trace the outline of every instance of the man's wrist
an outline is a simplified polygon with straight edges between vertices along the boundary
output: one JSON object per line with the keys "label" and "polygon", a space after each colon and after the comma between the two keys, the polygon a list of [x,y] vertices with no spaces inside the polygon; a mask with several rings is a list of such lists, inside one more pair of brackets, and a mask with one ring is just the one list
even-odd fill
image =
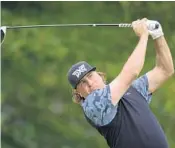
{"label": "man's wrist", "polygon": [[149,33],[143,33],[140,37],[140,39],[142,38],[146,39],[147,37],[148,39]]}
{"label": "man's wrist", "polygon": [[153,40],[157,42],[162,40],[163,38],[164,40],[164,36],[165,35],[161,36],[155,39],[156,40]]}
{"label": "man's wrist", "polygon": [[161,30],[154,30],[156,31],[151,31],[150,34],[152,36],[153,40],[157,39],[164,35],[163,31]]}

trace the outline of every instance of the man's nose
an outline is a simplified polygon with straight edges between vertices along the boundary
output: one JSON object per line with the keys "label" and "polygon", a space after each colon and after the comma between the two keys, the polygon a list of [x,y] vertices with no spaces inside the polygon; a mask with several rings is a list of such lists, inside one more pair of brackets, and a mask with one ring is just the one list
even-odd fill
{"label": "man's nose", "polygon": [[94,83],[91,79],[87,79],[87,82],[90,87],[92,87],[93,83]]}

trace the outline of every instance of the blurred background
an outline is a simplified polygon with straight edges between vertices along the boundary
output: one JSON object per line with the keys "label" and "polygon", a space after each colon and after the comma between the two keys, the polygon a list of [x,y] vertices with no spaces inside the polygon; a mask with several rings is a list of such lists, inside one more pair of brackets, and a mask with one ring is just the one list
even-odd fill
{"label": "blurred background", "polygon": [[[1,47],[1,67],[2,73],[1,86],[1,140],[3,148],[106,148],[108,147],[103,137],[86,122],[81,109],[79,105],[73,103],[71,97],[71,88],[67,80],[67,72],[71,65],[82,60],[88,61],[92,65],[97,66],[98,70],[106,73],[108,82],[110,82],[120,71],[126,61],[138,42],[138,39],[131,28],[99,27],[91,27],[53,28],[46,28],[24,29],[8,30],[5,40]],[[22,2],[18,1],[8,2],[3,1],[1,4],[1,26],[20,25],[76,23],[130,23],[137,19],[145,17],[158,20],[162,25],[167,41],[172,53],[174,64],[175,62],[175,21],[174,17],[175,11],[175,2],[114,2],[61,2],[56,1],[52,2],[35,2],[30,1]],[[157,117],[165,132],[169,142],[170,148],[175,148],[175,78],[173,75],[160,89],[154,93],[151,108]],[[154,44],[150,36],[144,69],[142,71],[141,75],[153,68],[155,64],[155,55]]]}

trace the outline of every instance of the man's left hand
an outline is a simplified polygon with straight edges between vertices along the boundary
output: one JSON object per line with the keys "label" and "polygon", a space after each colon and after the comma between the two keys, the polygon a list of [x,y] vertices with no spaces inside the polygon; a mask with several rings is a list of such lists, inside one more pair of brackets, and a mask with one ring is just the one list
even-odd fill
{"label": "man's left hand", "polygon": [[[161,24],[157,21],[151,20],[147,20],[147,24],[150,36],[151,35],[153,39],[154,40],[164,35],[164,34],[162,30]],[[156,25],[158,25],[158,28],[155,28]]]}

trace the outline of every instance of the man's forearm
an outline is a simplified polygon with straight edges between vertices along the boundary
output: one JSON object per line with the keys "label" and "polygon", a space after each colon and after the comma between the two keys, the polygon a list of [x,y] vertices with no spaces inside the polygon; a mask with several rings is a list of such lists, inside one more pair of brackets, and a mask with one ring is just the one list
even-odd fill
{"label": "man's forearm", "polygon": [[165,36],[162,36],[155,40],[156,57],[156,67],[160,68],[168,75],[172,75],[174,72],[174,68],[172,56],[170,50],[164,37]]}
{"label": "man's forearm", "polygon": [[136,47],[126,63],[125,64],[124,69],[127,69],[130,73],[134,73],[138,75],[139,75],[139,74],[143,67],[145,59],[147,44],[148,39],[148,35],[143,35],[140,39]]}

